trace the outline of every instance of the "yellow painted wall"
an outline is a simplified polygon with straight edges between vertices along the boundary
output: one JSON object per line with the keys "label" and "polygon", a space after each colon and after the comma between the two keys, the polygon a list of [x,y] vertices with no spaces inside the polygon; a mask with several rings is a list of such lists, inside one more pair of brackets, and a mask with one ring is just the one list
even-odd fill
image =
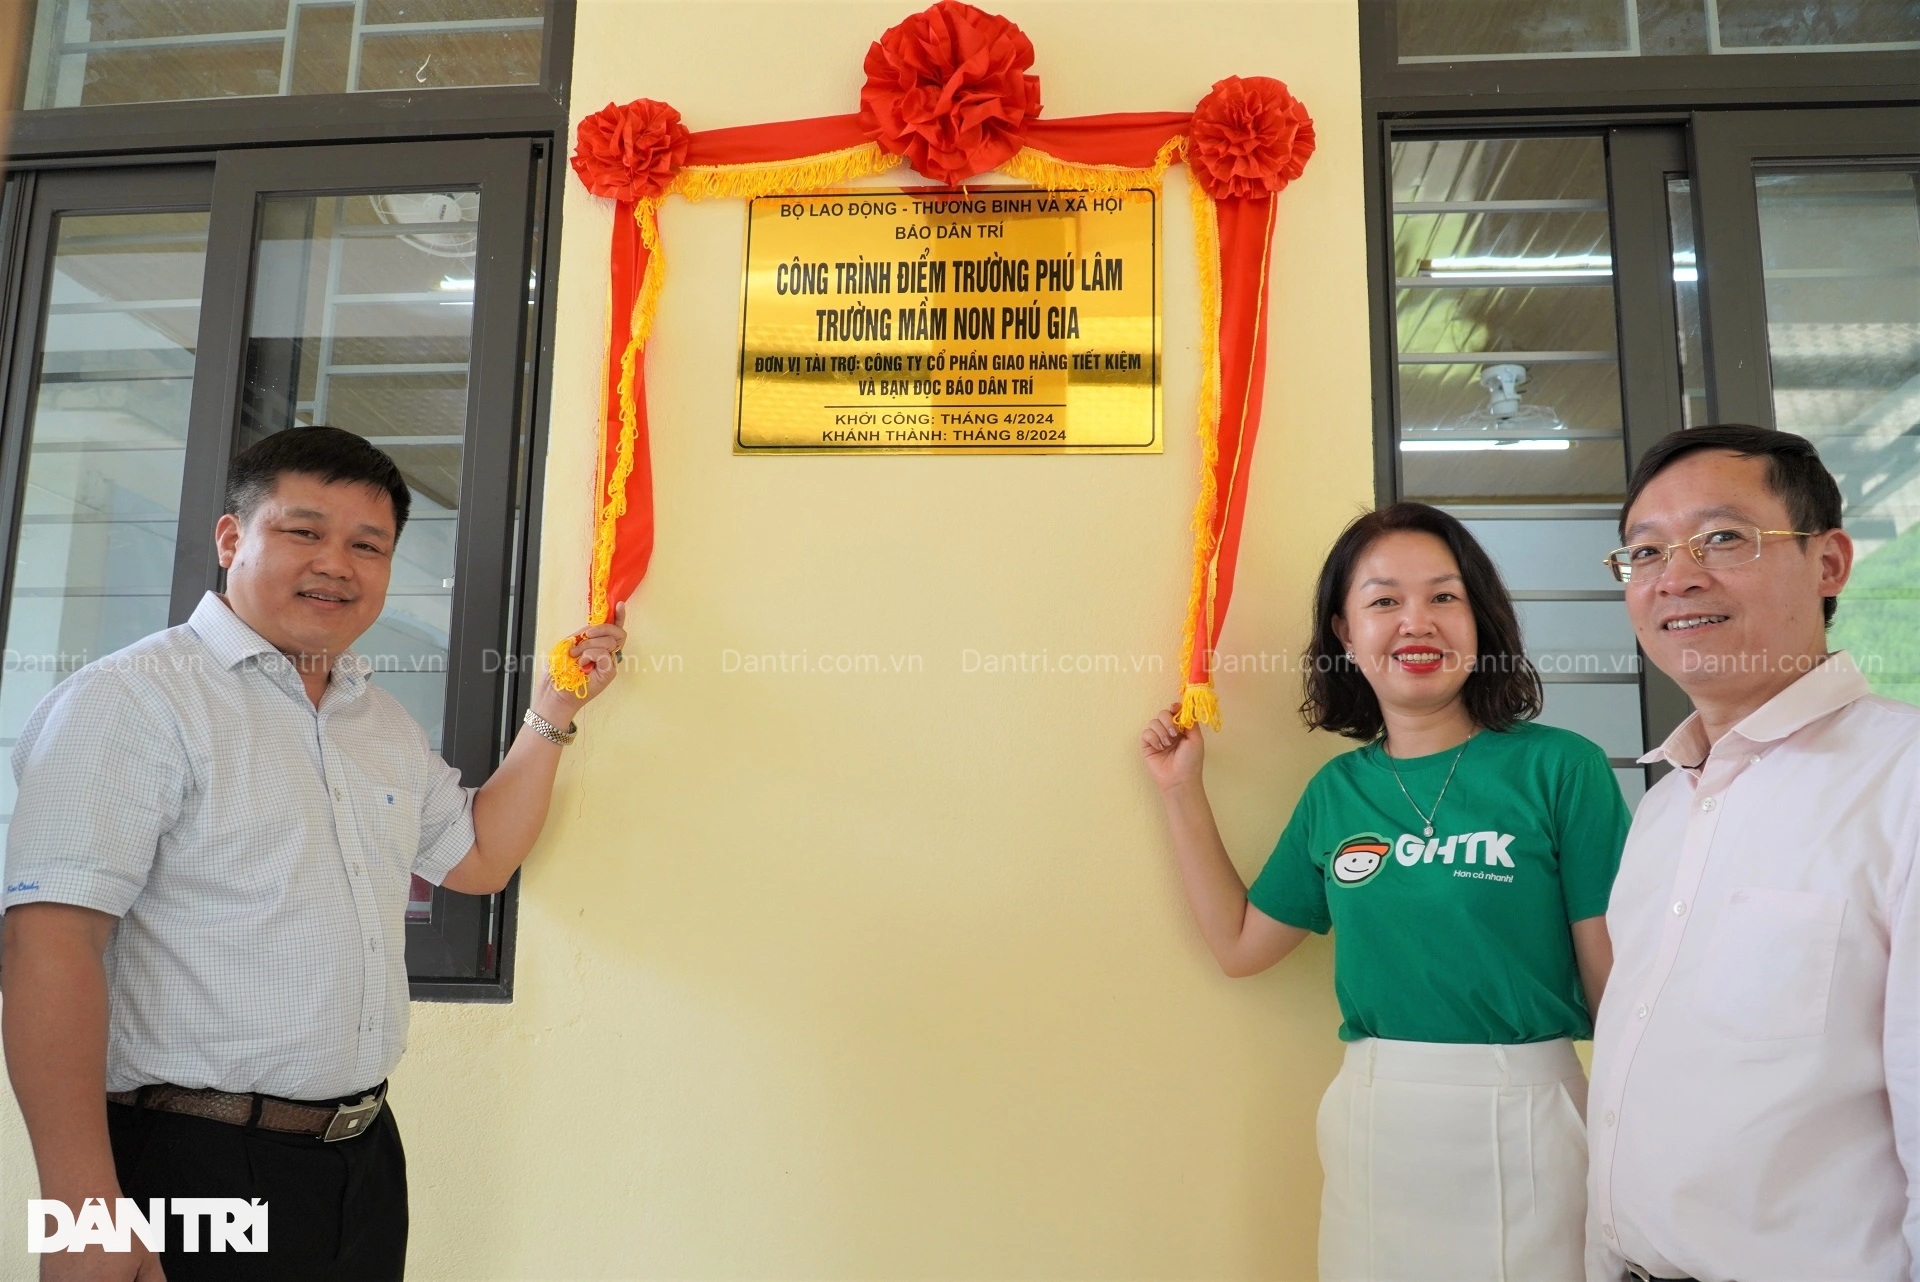
{"label": "yellow painted wall", "polygon": [[[521,892],[515,1002],[506,1006],[419,1005],[393,1096],[411,1157],[414,1278],[1311,1278],[1319,1181],[1311,1119],[1339,1055],[1325,941],[1254,981],[1227,981],[1212,967],[1180,896],[1156,798],[1137,763],[1138,728],[1173,692],[1198,456],[1191,434],[1197,304],[1182,176],[1166,199],[1166,453],[1151,457],[735,458],[729,450],[744,207],[671,203],[661,220],[672,267],[649,364],[660,540],[634,613],[639,666],[588,714]],[[1320,152],[1282,200],[1274,273],[1269,397],[1227,650],[1283,652],[1303,641],[1311,578],[1332,535],[1372,494],[1357,40],[1354,1],[1005,3],[1035,44],[1048,115],[1188,108],[1223,74],[1284,78],[1314,113]],[[908,3],[581,1],[573,88],[576,115],[641,95],[672,101],[695,128],[837,113],[854,107],[866,44],[912,8]],[[580,607],[610,209],[568,184],[539,617],[545,635],[573,627]],[[1230,849],[1255,873],[1307,777],[1341,743],[1299,729],[1297,679],[1275,670],[1222,678],[1228,730],[1211,743],[1208,779]],[[729,672],[728,654],[876,655],[919,670],[860,675]],[[966,654],[1118,655],[1117,672],[994,675],[968,670]],[[0,1159],[30,1172],[15,1109],[0,1108]],[[26,1276],[16,1196],[2,1223],[9,1276]]]}

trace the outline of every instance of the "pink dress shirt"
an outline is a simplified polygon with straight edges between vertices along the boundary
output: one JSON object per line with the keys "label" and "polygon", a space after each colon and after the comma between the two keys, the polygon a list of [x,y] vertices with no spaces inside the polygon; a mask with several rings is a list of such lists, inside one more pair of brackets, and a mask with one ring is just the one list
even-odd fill
{"label": "pink dress shirt", "polygon": [[1616,1282],[1627,1259],[1657,1275],[1713,1282],[1920,1282],[1920,879],[1913,875],[1920,838],[1920,708],[1873,695],[1851,658],[1839,651],[1709,745],[1696,713],[1646,758],[1677,767],[1644,797],[1633,823],[1606,917],[1616,956],[1597,1024],[1590,1098],[1589,1282]]}

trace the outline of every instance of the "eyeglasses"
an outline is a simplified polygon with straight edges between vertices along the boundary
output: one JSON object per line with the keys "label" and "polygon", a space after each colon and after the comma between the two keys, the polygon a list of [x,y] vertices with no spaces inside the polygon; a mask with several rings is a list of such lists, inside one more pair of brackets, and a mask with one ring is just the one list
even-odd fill
{"label": "eyeglasses", "polygon": [[1733,526],[1700,532],[1683,541],[1670,544],[1642,543],[1619,548],[1608,554],[1604,561],[1618,582],[1653,581],[1663,574],[1675,549],[1685,547],[1699,565],[1710,570],[1726,569],[1760,558],[1764,538],[1770,536],[1814,537],[1810,532],[1791,530],[1762,530],[1753,526]]}

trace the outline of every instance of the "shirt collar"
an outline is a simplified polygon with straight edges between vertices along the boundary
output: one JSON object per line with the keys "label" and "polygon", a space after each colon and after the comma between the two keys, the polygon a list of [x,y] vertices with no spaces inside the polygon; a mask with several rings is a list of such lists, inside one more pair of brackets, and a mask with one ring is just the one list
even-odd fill
{"label": "shirt collar", "polygon": [[[1774,743],[1870,693],[1869,685],[1846,650],[1835,651],[1728,731],[1753,744]],[[1659,747],[1637,759],[1643,764],[1662,762],[1681,768],[1696,768],[1705,761],[1711,748],[1698,711],[1687,717]]]}
{"label": "shirt collar", "polygon": [[[231,671],[248,660],[269,656],[284,658],[274,646],[239,618],[217,593],[208,590],[190,617],[189,626],[225,669]],[[352,651],[346,651],[336,656],[330,675],[349,696],[357,694],[371,668],[370,661]]]}

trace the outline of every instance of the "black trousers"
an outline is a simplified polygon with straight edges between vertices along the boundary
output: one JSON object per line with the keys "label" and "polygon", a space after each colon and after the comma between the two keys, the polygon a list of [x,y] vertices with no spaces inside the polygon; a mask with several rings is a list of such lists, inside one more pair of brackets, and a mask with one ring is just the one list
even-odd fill
{"label": "black trousers", "polygon": [[337,1143],[205,1119],[108,1103],[109,1131],[122,1196],[145,1203],[152,1198],[203,1197],[259,1198],[268,1205],[268,1250],[264,1253],[210,1252],[203,1223],[197,1252],[183,1252],[180,1219],[169,1216],[163,1263],[168,1282],[370,1282],[403,1277],[408,1229],[405,1159],[398,1129],[388,1106],[365,1133]]}

